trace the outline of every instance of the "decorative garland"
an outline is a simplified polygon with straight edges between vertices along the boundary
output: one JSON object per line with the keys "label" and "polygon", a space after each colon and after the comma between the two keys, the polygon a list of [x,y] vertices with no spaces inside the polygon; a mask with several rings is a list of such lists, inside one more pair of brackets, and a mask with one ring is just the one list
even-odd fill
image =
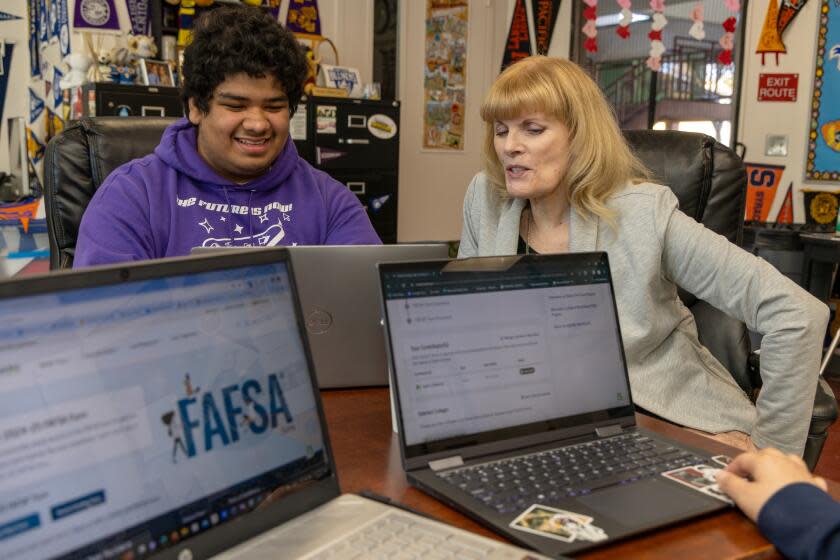
{"label": "decorative garland", "polygon": [[660,70],[662,54],[667,50],[662,40],[662,31],[669,21],[664,15],[665,4],[663,0],[650,0],[650,6],[654,13],[652,17],[651,30],[648,35],[651,41],[651,45],[649,53],[649,57],[646,61],[646,65],[653,71],[657,72]]}
{"label": "decorative garland", "polygon": [[725,32],[718,41],[723,50],[718,54],[718,61],[724,65],[729,65],[733,63],[732,52],[734,45],[734,34],[737,23],[736,15],[740,12],[740,0],[724,0],[726,7],[730,13],[735,14],[725,19],[722,25]]}
{"label": "decorative garland", "polygon": [[584,9],[583,13],[586,23],[583,25],[582,32],[587,38],[584,42],[584,49],[591,53],[598,52],[597,41],[596,13],[598,0],[583,0],[588,7]]}
{"label": "decorative garland", "polygon": [[693,38],[701,42],[705,38],[704,21],[704,8],[702,3],[698,1],[694,6],[690,14],[690,17],[693,23],[688,33]]}
{"label": "decorative garland", "polygon": [[631,12],[632,0],[616,0],[621,9],[620,13],[621,17],[615,32],[623,39],[628,39],[630,36],[630,31],[629,26],[632,22],[632,14]]}

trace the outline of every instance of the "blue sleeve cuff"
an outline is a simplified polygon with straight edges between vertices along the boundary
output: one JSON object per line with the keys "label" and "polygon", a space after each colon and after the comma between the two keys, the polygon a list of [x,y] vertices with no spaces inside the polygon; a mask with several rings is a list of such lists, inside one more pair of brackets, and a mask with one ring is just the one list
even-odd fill
{"label": "blue sleeve cuff", "polygon": [[840,504],[820,489],[808,483],[796,483],[784,487],[773,495],[761,509],[758,518],[758,528],[777,548],[785,557],[797,559],[840,558]]}

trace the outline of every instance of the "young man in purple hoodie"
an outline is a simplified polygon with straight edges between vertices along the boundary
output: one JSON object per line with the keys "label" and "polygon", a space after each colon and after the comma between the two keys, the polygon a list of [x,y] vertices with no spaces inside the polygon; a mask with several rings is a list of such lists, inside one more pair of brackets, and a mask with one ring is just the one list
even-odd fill
{"label": "young man in purple hoodie", "polygon": [[182,96],[189,116],[170,125],[152,154],[125,164],[111,173],[94,195],[82,218],[73,267],[183,255],[194,247],[347,244],[379,244],[379,240],[360,202],[347,188],[301,159],[289,137],[289,120],[300,99],[308,65],[298,41],[265,12],[255,7],[223,7],[206,13],[196,22],[191,45],[184,51]]}

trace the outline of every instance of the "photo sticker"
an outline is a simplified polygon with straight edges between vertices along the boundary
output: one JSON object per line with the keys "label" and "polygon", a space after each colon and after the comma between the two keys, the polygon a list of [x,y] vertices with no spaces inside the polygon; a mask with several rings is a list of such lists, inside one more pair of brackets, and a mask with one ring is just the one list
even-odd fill
{"label": "photo sticker", "polygon": [[605,540],[609,537],[604,530],[592,524],[593,518],[588,516],[537,504],[534,504],[510,523],[510,527],[515,529],[568,543],[578,540],[593,542],[599,542]]}
{"label": "photo sticker", "polygon": [[705,464],[701,464],[672,470],[661,473],[664,477],[708,496],[732,505],[734,503],[721,491],[716,482],[716,475],[720,470],[719,468],[710,466]]}

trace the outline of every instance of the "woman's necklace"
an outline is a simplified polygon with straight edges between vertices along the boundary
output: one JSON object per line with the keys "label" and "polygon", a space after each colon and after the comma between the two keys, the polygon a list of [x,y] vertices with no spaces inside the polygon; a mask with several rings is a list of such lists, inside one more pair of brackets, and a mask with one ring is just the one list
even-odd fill
{"label": "woman's necklace", "polygon": [[525,249],[525,253],[526,255],[530,254],[530,237],[531,215],[530,208],[526,208],[527,213],[526,220],[526,226]]}
{"label": "woman's necklace", "polygon": [[[526,220],[525,245],[525,253],[526,255],[530,254],[531,244],[530,236],[530,232],[532,217],[532,213],[529,206],[525,207],[526,216]],[[566,223],[567,220],[563,220],[558,223],[559,227]]]}

